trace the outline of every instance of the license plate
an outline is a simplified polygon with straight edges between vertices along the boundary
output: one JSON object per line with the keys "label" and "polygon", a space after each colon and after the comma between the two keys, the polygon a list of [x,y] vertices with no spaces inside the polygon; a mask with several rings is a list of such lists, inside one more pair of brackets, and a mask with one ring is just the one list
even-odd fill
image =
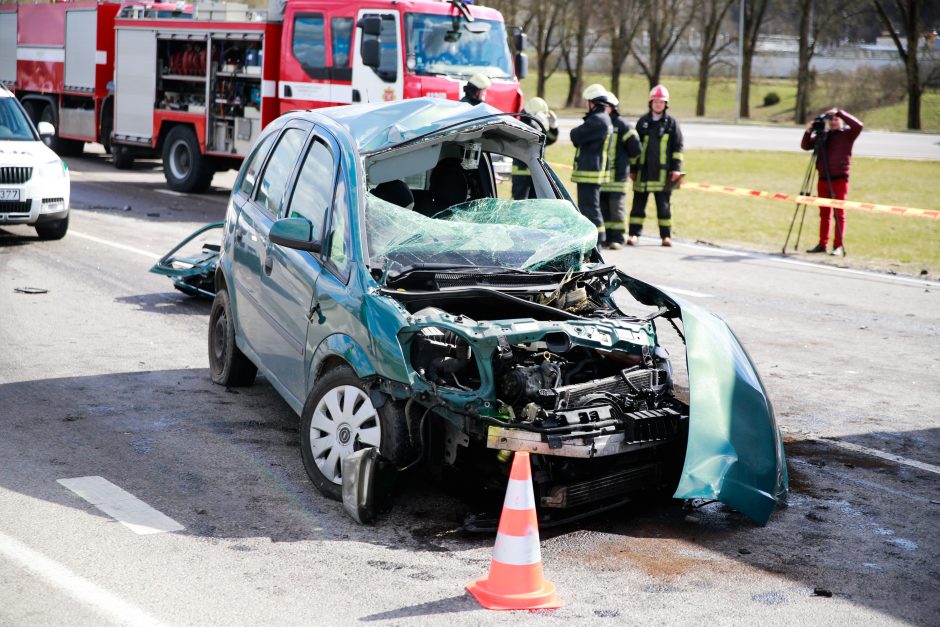
{"label": "license plate", "polygon": [[0,188],[0,201],[20,201],[21,197],[21,189],[8,189]]}

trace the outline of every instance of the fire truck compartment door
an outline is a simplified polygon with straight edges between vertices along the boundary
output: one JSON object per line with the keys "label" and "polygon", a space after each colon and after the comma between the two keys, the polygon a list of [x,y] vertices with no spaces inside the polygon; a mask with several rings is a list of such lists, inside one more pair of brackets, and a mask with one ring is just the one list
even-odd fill
{"label": "fire truck compartment door", "polygon": [[[403,99],[403,71],[400,14],[394,11],[383,11],[372,9],[359,11],[353,52],[352,99],[353,103],[378,102]],[[358,24],[363,17],[381,17],[381,32],[378,36],[381,62],[377,69],[364,65],[362,57],[362,43],[364,39],[376,39],[376,35],[366,35]]]}
{"label": "fire truck compartment door", "polygon": [[82,10],[67,10],[66,15],[64,83],[65,88],[92,90],[95,86],[97,34],[97,11],[92,8]]}
{"label": "fire truck compartment door", "polygon": [[0,12],[0,81],[7,83],[12,83],[16,81],[17,49],[17,13],[13,11]]}
{"label": "fire truck compartment door", "polygon": [[143,30],[118,29],[117,34],[115,67],[114,132],[116,137],[139,141],[152,139],[153,131],[153,115],[157,67],[157,43],[155,31]]}

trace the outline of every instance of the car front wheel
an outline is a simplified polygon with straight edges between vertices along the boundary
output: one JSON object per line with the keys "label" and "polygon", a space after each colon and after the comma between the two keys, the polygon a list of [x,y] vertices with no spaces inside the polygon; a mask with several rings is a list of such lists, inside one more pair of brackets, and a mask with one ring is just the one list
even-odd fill
{"label": "car front wheel", "polygon": [[342,499],[342,460],[351,453],[367,447],[378,447],[380,455],[397,465],[402,466],[412,462],[417,452],[410,442],[404,416],[399,404],[389,399],[379,407],[375,406],[368,391],[354,371],[345,366],[337,366],[322,376],[313,389],[304,407],[301,417],[300,431],[302,460],[308,475],[317,488],[327,497],[337,500]]}
{"label": "car front wheel", "polygon": [[229,387],[241,387],[251,385],[254,381],[258,369],[235,344],[235,328],[230,299],[226,289],[221,289],[216,294],[210,314],[208,341],[210,372],[212,382]]}
{"label": "car front wheel", "polygon": [[38,224],[34,227],[40,240],[58,240],[63,238],[67,232],[69,224],[69,219],[67,215],[66,217],[60,220]]}

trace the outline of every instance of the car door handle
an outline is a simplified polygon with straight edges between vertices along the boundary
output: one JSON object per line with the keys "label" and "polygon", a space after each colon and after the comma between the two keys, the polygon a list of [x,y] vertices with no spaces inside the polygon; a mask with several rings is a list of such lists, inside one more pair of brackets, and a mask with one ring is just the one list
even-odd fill
{"label": "car door handle", "polygon": [[273,266],[274,260],[272,255],[268,254],[265,258],[263,265],[264,274],[270,276],[273,270]]}
{"label": "car door handle", "polygon": [[355,102],[361,102],[361,95],[359,90],[357,89],[353,89],[352,92],[352,101]]}
{"label": "car door handle", "polygon": [[308,313],[308,319],[312,324],[314,321],[314,317],[317,317],[318,324],[323,324],[326,320],[326,319],[322,312],[321,306],[319,303],[315,303],[310,309]]}

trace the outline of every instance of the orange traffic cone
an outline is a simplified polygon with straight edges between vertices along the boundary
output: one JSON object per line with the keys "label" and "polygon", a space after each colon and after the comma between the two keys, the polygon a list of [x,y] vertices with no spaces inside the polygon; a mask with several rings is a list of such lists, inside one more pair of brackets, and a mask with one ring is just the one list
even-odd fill
{"label": "orange traffic cone", "polygon": [[489,575],[470,584],[466,588],[484,608],[495,610],[546,609],[562,607],[563,603],[555,593],[555,586],[543,577],[535,503],[528,452],[520,451],[515,454],[496,538]]}

